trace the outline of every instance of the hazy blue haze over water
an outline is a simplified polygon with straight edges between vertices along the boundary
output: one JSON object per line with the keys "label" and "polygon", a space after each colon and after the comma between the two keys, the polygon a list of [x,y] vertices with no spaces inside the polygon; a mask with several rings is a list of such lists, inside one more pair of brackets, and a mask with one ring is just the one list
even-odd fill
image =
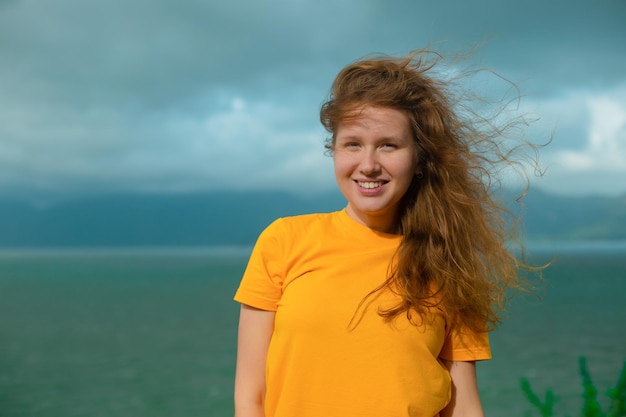
{"label": "hazy blue haze over water", "polygon": [[[146,416],[232,416],[232,393],[238,309],[232,298],[251,248],[113,250],[0,251],[0,417]],[[531,244],[530,255],[538,261],[562,254],[545,273],[541,299],[517,297],[510,303],[509,318],[491,336],[494,360],[479,364],[479,381],[487,416],[524,416],[530,409],[519,388],[519,378],[525,376],[540,394],[552,387],[561,401],[556,405],[557,415],[578,415],[581,389],[577,365],[579,356],[586,356],[591,374],[601,394],[614,385],[626,356],[626,242],[595,244]]]}

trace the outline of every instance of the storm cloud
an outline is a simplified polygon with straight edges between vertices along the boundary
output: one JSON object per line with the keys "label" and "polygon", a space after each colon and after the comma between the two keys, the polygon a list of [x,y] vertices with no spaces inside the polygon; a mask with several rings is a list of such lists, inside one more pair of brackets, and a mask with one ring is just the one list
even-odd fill
{"label": "storm cloud", "polygon": [[475,64],[493,69],[517,84],[522,94],[521,109],[540,118],[527,132],[539,142],[553,135],[553,142],[542,151],[541,160],[548,170],[536,185],[565,194],[626,193],[626,62],[626,3],[622,0],[505,2],[492,0],[427,2],[403,0],[291,1],[287,0],[214,2],[195,0],[168,1],[162,0],[56,1],[0,0],[0,187],[4,192],[61,193],[128,191],[180,191],[216,189],[253,189],[324,190],[334,187],[331,162],[322,149],[325,134],[318,122],[318,110],[337,71],[347,63],[370,53],[402,54],[431,45],[445,53],[481,46],[469,59]]}

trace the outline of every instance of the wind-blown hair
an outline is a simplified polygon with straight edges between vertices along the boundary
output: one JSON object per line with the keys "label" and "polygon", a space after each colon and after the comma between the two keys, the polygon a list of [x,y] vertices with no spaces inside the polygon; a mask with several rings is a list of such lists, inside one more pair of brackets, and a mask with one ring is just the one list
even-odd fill
{"label": "wind-blown hair", "polygon": [[399,215],[402,240],[385,284],[373,292],[388,287],[402,296],[401,304],[378,313],[389,319],[405,312],[411,320],[414,313],[423,318],[431,308],[441,309],[449,320],[455,320],[474,330],[485,331],[495,327],[500,320],[507,287],[524,288],[524,280],[517,272],[534,269],[513,254],[506,244],[516,239],[514,218],[492,194],[502,184],[497,176],[499,165],[516,166],[511,153],[519,147],[506,147],[505,132],[516,124],[510,122],[500,129],[494,121],[497,116],[486,118],[461,106],[449,83],[431,75],[441,56],[427,51],[417,51],[404,58],[382,57],[361,60],[347,66],[336,76],[329,98],[321,107],[320,120],[330,135],[325,147],[332,153],[338,124],[353,117],[365,106],[387,107],[405,112],[409,119],[418,159],[418,171],[402,201]]}

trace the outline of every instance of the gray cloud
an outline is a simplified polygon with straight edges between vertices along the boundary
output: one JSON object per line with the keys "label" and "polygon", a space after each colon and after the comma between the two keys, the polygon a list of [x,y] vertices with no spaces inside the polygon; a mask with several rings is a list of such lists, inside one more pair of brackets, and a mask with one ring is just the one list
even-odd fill
{"label": "gray cloud", "polygon": [[[395,0],[293,2],[288,0],[213,2],[186,0],[168,2],[163,0],[99,1],[58,0],[54,2],[10,1],[0,2],[0,187],[56,192],[76,190],[236,188],[256,187],[297,189],[304,182],[319,189],[333,187],[330,166],[321,146],[324,137],[317,120],[317,112],[335,73],[348,62],[372,52],[403,53],[445,39],[438,49],[452,51],[488,41],[469,61],[495,69],[519,84],[528,107],[544,120],[528,132],[534,137],[545,137],[555,125],[559,130],[548,156],[557,155],[559,150],[587,151],[592,114],[587,104],[593,95],[609,94],[625,83],[626,54],[621,53],[626,35],[626,2],[618,0],[545,2],[537,0],[521,3],[484,0],[469,2],[458,0],[435,3]],[[617,105],[626,110],[626,99],[614,94]],[[598,171],[598,178],[609,175]]]}

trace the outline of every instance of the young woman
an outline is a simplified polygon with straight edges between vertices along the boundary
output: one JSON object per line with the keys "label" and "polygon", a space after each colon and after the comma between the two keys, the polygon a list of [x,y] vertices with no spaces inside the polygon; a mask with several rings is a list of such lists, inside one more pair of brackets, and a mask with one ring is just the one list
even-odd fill
{"label": "young woman", "polygon": [[362,60],[346,67],[337,75],[330,97],[321,110],[321,122],[331,134],[327,146],[332,155],[337,183],[348,203],[343,211],[277,219],[260,235],[235,298],[241,305],[235,392],[236,417],[383,417],[484,416],[476,381],[475,362],[491,358],[487,332],[497,323],[505,287],[518,285],[519,261],[505,248],[507,233],[500,208],[490,195],[491,164],[500,144],[497,140],[457,113],[444,84],[429,74],[433,68],[421,52],[399,59],[386,57]]}

